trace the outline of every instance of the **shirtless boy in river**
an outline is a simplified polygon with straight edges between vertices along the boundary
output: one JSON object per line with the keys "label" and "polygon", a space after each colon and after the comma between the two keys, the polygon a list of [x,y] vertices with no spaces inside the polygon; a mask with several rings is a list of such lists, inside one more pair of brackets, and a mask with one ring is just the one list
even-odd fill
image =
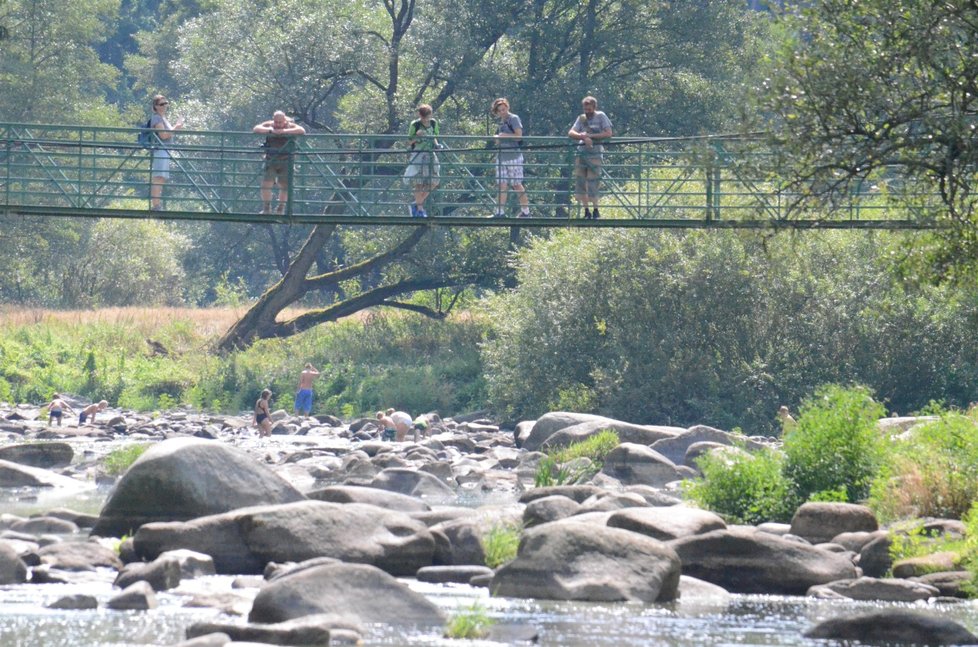
{"label": "shirtless boy in river", "polygon": [[306,363],[304,369],[299,376],[298,388],[295,399],[294,411],[299,414],[306,416],[310,415],[313,404],[313,393],[312,389],[313,381],[320,375],[319,371],[315,369],[311,363]]}

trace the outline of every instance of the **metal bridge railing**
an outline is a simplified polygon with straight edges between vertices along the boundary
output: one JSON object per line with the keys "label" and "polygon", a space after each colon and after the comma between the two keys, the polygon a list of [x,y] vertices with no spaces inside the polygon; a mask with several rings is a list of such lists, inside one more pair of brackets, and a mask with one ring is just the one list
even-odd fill
{"label": "metal bridge railing", "polygon": [[[265,221],[320,222],[331,217],[362,219],[408,217],[413,187],[402,177],[411,155],[403,135],[356,135],[308,134],[296,138],[290,165],[288,199],[263,216],[259,187],[264,176],[265,137],[248,132],[180,131],[165,145],[171,156],[170,177],[164,188],[164,210],[173,217]],[[729,137],[681,139],[615,139],[605,149],[602,167],[602,219],[636,221],[640,224],[780,221],[790,216],[786,208],[797,197],[787,192],[771,163],[772,158],[756,140]],[[138,216],[149,209],[151,150],[136,143],[139,129],[27,124],[0,124],[0,210],[71,215]],[[496,179],[497,149],[490,137],[441,136],[446,148],[437,152],[439,184],[425,205],[430,217],[480,219],[493,215],[498,196]],[[525,185],[534,219],[566,219],[578,216],[573,173],[577,145],[564,137],[525,137],[523,143]],[[894,203],[927,200],[892,178],[881,178],[851,195],[838,214],[840,221],[877,221],[886,219]],[[515,192],[509,194],[507,215],[515,217],[519,205]]]}

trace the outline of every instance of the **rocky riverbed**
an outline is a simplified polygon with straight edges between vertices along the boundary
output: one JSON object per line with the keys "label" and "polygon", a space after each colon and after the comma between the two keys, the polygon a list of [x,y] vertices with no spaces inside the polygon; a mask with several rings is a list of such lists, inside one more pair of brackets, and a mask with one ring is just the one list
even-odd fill
{"label": "rocky riverbed", "polygon": [[[865,507],[847,504],[805,504],[791,523],[733,527],[716,515],[682,503],[679,483],[695,475],[694,457],[735,443],[731,433],[703,426],[687,428],[643,425],[559,411],[505,430],[479,415],[443,420],[433,415],[428,435],[408,442],[385,442],[374,420],[341,421],[328,415],[302,419],[275,411],[272,438],[258,439],[249,416],[220,416],[180,410],[152,416],[121,411],[106,412],[91,426],[48,427],[35,407],[0,407],[0,492],[6,501],[0,521],[0,596],[27,596],[53,613],[74,613],[81,620],[125,618],[129,639],[89,634],[92,644],[277,645],[434,644],[452,612],[443,598],[478,600],[497,621],[488,638],[499,644],[617,644],[573,639],[547,619],[549,605],[596,605],[626,628],[634,619],[692,608],[729,608],[757,595],[828,605],[806,622],[784,624],[781,639],[723,644],[818,644],[819,639],[978,645],[968,628],[972,613],[960,590],[968,575],[951,562],[934,574],[934,563],[890,563],[890,535]],[[605,429],[615,429],[621,441],[595,476],[571,485],[533,487],[542,451],[567,445]],[[175,637],[163,629],[135,639],[139,619],[176,605],[192,610]],[[521,533],[518,557],[494,570],[486,566],[486,538],[504,531]],[[152,446],[117,480],[105,472],[105,457],[113,448],[147,442]],[[4,644],[33,644],[30,629],[6,634]],[[960,521],[934,520],[933,532],[962,533]],[[770,438],[739,438],[747,450],[769,445]],[[662,645],[710,644],[667,640]]]}

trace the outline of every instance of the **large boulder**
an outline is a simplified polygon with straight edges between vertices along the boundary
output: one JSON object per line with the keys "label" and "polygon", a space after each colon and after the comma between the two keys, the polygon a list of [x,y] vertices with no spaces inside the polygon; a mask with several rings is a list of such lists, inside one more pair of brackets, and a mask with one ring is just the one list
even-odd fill
{"label": "large boulder", "polygon": [[736,527],[682,538],[667,542],[680,557],[684,574],[716,584],[734,593],[760,593],[802,595],[812,586],[856,577],[856,570],[851,561],[841,554],[746,527]]}
{"label": "large boulder", "polygon": [[791,522],[791,533],[804,538],[814,544],[829,542],[837,535],[848,532],[875,532],[879,527],[875,516],[868,507],[856,504],[833,502],[810,502],[802,505],[796,510]]}
{"label": "large boulder", "polygon": [[425,524],[402,513],[363,504],[339,504],[316,501],[304,501],[290,504],[245,508],[184,522],[159,522],[142,525],[134,537],[135,550],[143,559],[154,559],[164,551],[185,548],[210,555],[219,574],[260,573],[268,562],[298,562],[317,557],[331,557],[347,562],[372,564],[395,575],[413,575],[419,568],[432,564],[435,545],[434,538]]}
{"label": "large boulder", "polygon": [[441,611],[422,594],[415,592],[388,574],[372,566],[359,564],[328,564],[298,569],[275,579],[262,587],[255,599],[249,617],[250,622],[277,623],[313,614],[330,613],[364,625],[376,623],[421,626],[441,626],[445,619]]}
{"label": "large boulder", "polygon": [[972,645],[978,643],[978,638],[958,623],[945,617],[926,614],[904,608],[888,608],[864,613],[854,616],[828,619],[804,632],[805,637],[849,641],[859,641],[865,644],[874,644],[885,643],[889,644],[960,645]]}
{"label": "large boulder", "polygon": [[857,600],[904,602],[924,601],[940,594],[936,587],[924,583],[892,578],[881,579],[870,577],[862,577],[852,580],[842,580],[812,587],[808,592],[809,596],[818,597],[835,598],[842,597]]}
{"label": "large boulder", "polygon": [[0,459],[24,465],[46,469],[65,467],[70,464],[74,456],[74,451],[69,443],[59,442],[40,442],[11,445],[0,448]]}
{"label": "large boulder", "polygon": [[645,602],[670,601],[677,598],[681,565],[677,554],[665,544],[632,532],[567,520],[540,525],[526,531],[520,543],[517,558],[497,570],[490,585],[493,595],[526,598],[612,602],[617,601],[636,601]]}
{"label": "large boulder", "polygon": [[381,471],[370,482],[368,486],[412,497],[443,499],[454,498],[455,494],[451,487],[432,474],[408,468],[389,468]]}
{"label": "large boulder", "polygon": [[77,492],[94,489],[94,484],[88,483],[65,476],[46,469],[21,464],[5,460],[0,460],[0,487],[23,487],[52,488],[58,490]]}
{"label": "large boulder", "polygon": [[684,467],[685,472],[678,470],[676,465],[672,461],[646,445],[624,442],[614,449],[605,457],[602,472],[618,480],[624,485],[632,485],[643,484],[656,487],[660,487],[670,482],[682,479],[689,469]]}
{"label": "large boulder", "polygon": [[167,521],[181,521],[226,512],[248,506],[288,503],[304,500],[304,496],[286,481],[241,450],[220,442],[189,437],[166,440],[153,446],[138,458],[118,482],[102,510],[91,534],[106,536],[120,536],[133,533],[144,523]]}
{"label": "large boulder", "polygon": [[684,429],[679,427],[638,425],[596,415],[565,412],[550,412],[537,420],[529,434],[522,442],[522,448],[531,451],[536,451],[546,446],[550,448],[560,448],[585,439],[605,429],[610,429],[617,432],[621,441],[649,445],[659,440],[677,435]]}
{"label": "large boulder", "polygon": [[679,506],[660,507],[630,508],[616,512],[608,520],[607,525],[639,533],[661,541],[665,541],[726,529],[726,524],[720,516],[708,511],[677,505]]}
{"label": "large boulder", "polygon": [[24,561],[20,558],[16,549],[6,542],[0,540],[0,585],[15,584],[26,582],[28,570]]}

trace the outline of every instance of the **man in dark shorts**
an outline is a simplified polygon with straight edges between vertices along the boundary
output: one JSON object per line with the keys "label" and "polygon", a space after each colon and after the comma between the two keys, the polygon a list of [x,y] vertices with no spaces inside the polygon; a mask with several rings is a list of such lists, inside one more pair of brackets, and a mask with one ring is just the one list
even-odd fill
{"label": "man in dark shorts", "polygon": [[288,184],[292,166],[293,153],[295,149],[295,137],[305,134],[305,129],[297,124],[282,111],[276,111],[273,115],[273,119],[254,125],[253,132],[266,135],[264,176],[261,184],[262,214],[271,214],[272,188],[276,183],[278,187],[278,202],[275,213],[285,214],[288,197]]}
{"label": "man in dark shorts", "polygon": [[64,401],[58,393],[56,393],[52,396],[52,400],[47,406],[49,418],[48,424],[50,425],[56,420],[59,427],[62,425],[62,419],[65,411],[70,411],[71,413],[75,413],[73,409]]}

